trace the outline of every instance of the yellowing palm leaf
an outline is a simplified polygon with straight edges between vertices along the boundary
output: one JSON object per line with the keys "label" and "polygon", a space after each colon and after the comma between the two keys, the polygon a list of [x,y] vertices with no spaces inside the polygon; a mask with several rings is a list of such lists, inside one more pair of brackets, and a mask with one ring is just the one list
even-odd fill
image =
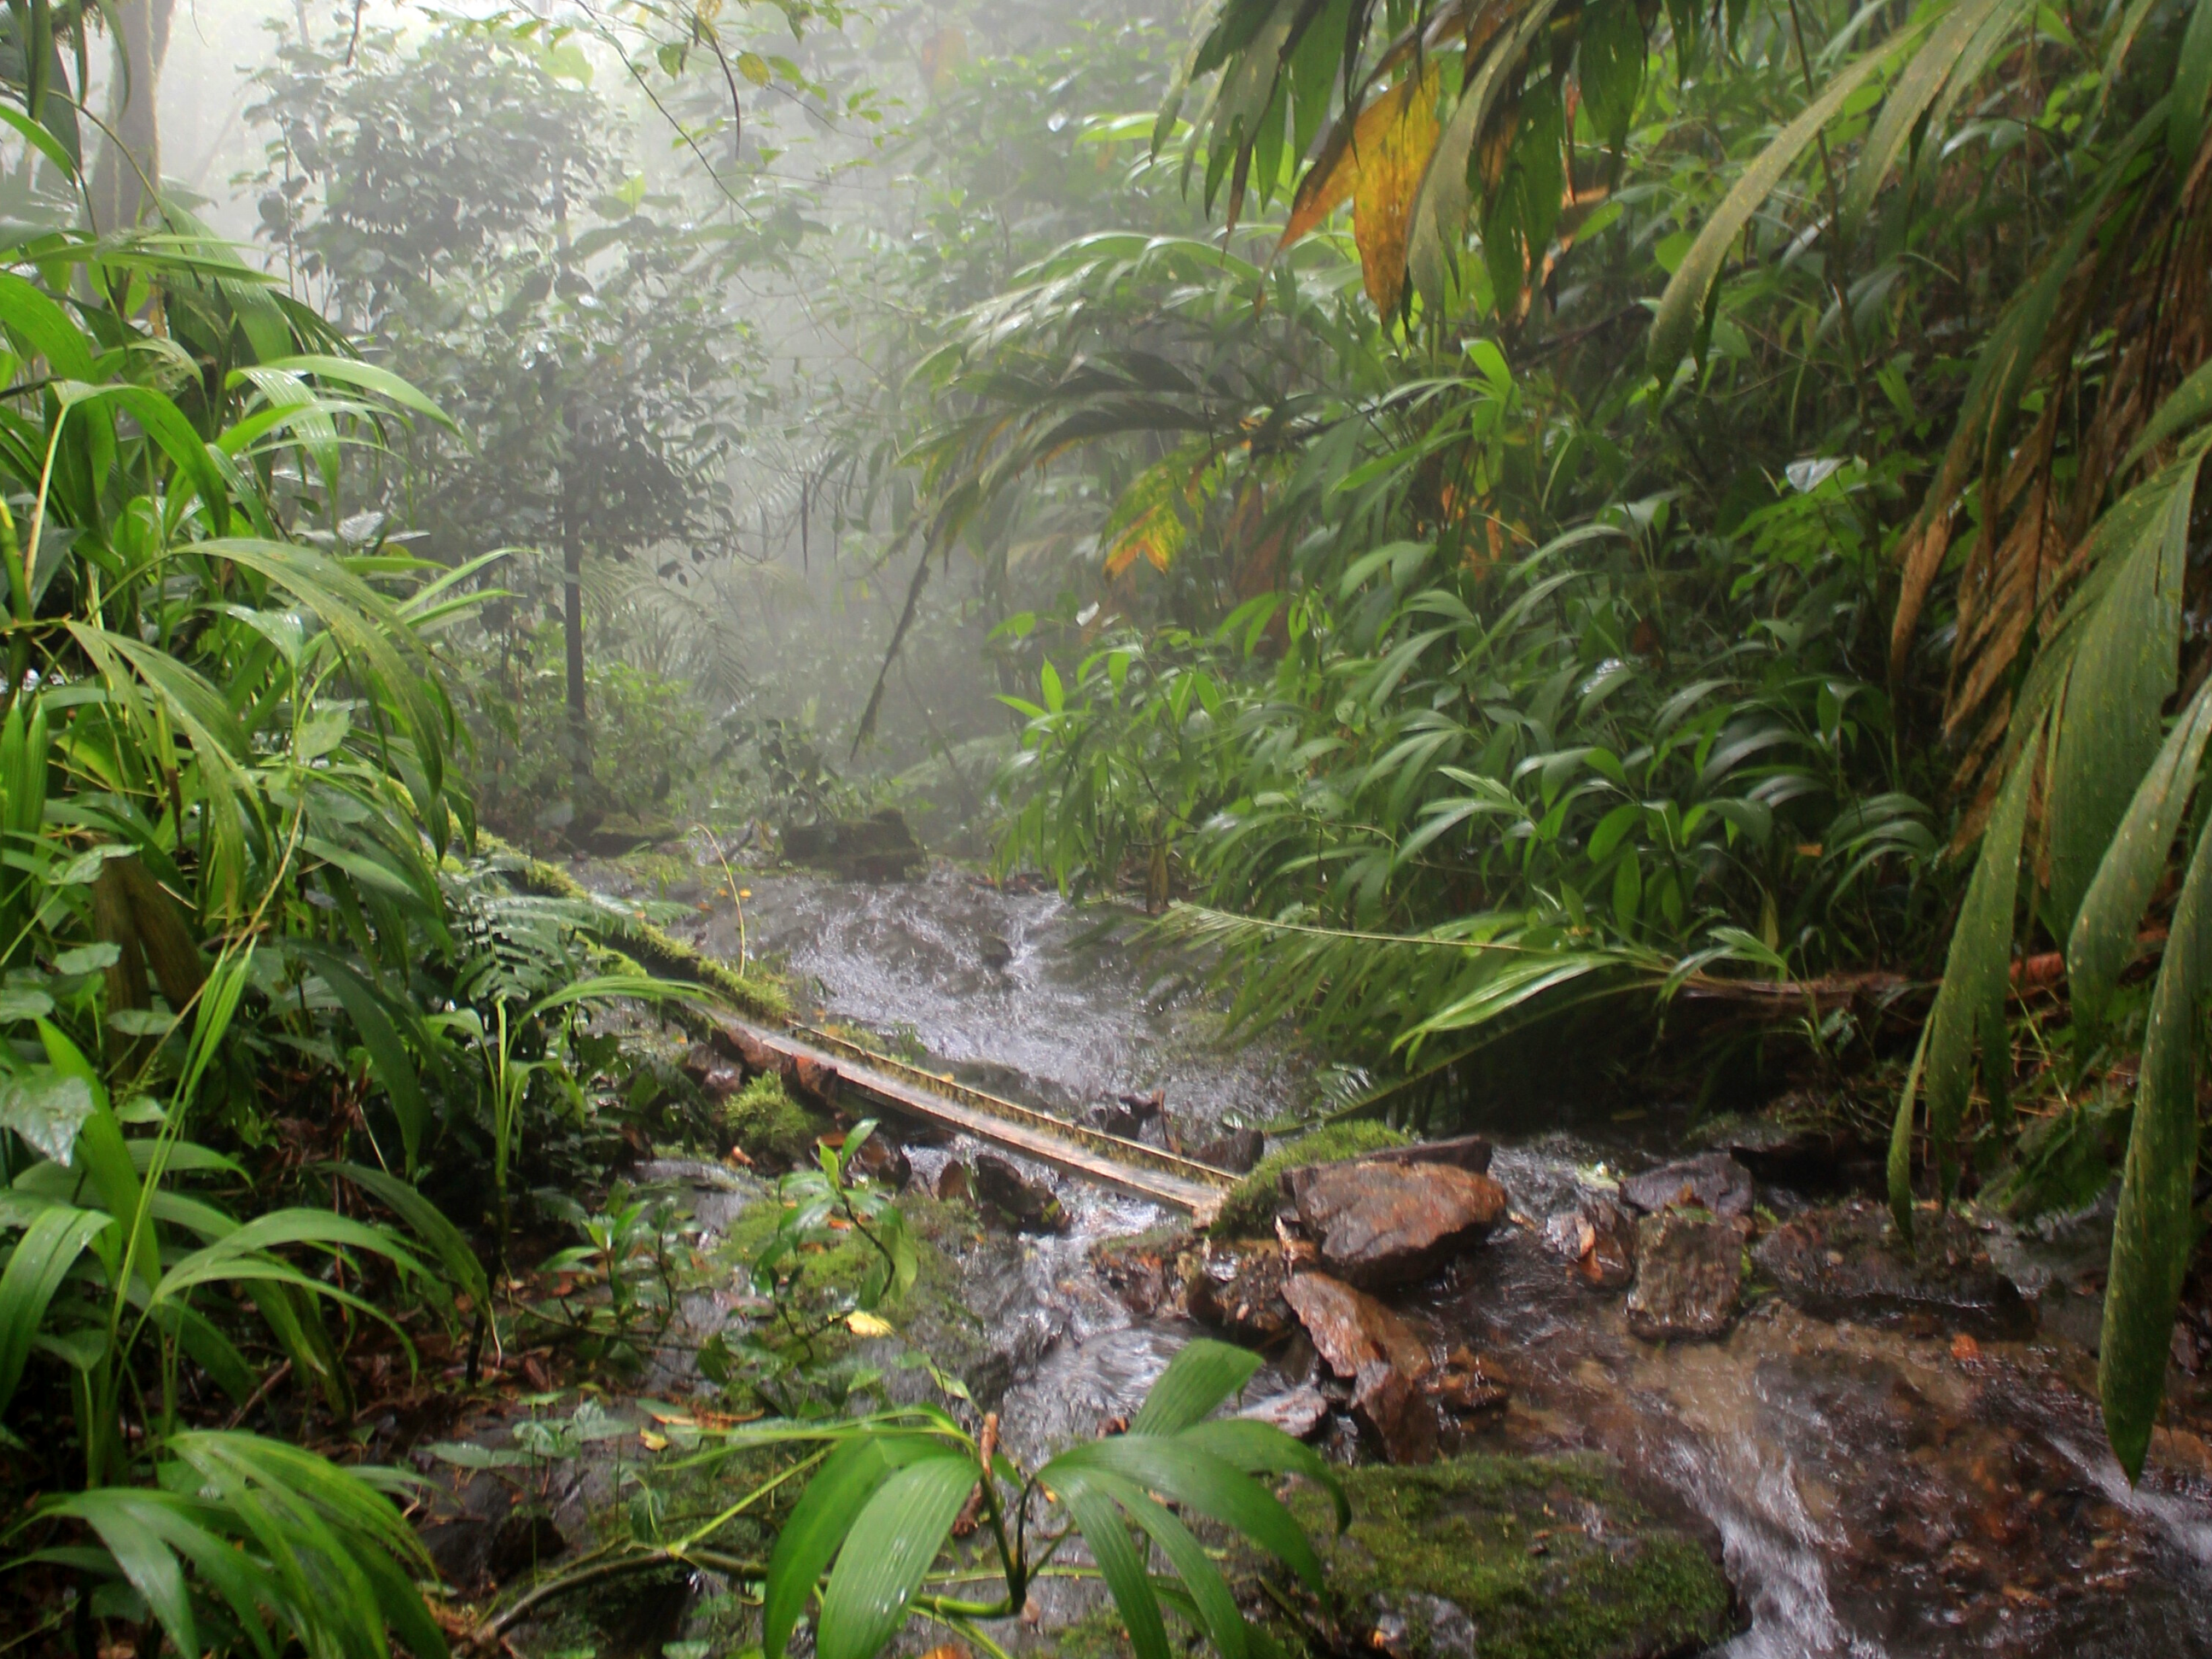
{"label": "yellowing palm leaf", "polygon": [[1357,118],[1351,142],[1326,168],[1310,173],[1295,202],[1278,250],[1305,235],[1347,199],[1353,203],[1355,240],[1360,253],[1364,286],[1374,303],[1385,311],[1395,306],[1404,283],[1407,225],[1412,201],[1439,133],[1436,101],[1442,77],[1437,62],[1431,60],[1418,78],[1403,81],[1368,104]]}

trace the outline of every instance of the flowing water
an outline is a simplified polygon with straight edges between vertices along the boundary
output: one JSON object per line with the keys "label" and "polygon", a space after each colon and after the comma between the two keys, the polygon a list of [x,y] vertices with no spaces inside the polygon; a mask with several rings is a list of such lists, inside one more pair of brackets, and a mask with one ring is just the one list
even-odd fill
{"label": "flowing water", "polygon": [[[1884,1328],[1817,1319],[1770,1299],[1717,1343],[1652,1346],[1627,1334],[1620,1297],[1587,1289],[1542,1240],[1546,1218],[1575,1207],[1593,1164],[1637,1168],[1652,1152],[1584,1128],[1501,1146],[1492,1171],[1511,1197],[1517,1221],[1409,1304],[1442,1349],[1466,1343],[1510,1387],[1513,1400],[1467,1443],[1500,1449],[1600,1449],[1620,1459],[1638,1495],[1717,1536],[1748,1625],[1723,1650],[1735,1659],[1985,1653],[2092,1659],[2212,1654],[2212,1448],[2185,1431],[2163,1436],[2142,1487],[2131,1491],[2104,1447],[2094,1401],[2094,1301],[2081,1287],[2102,1252],[2094,1214],[2039,1237],[1996,1241],[1995,1253],[2041,1310],[2039,1334],[2024,1341],[1923,1324]],[[832,1015],[895,1034],[972,1080],[1067,1113],[1116,1095],[1164,1091],[1170,1123],[1190,1136],[1225,1118],[1261,1123],[1296,1104],[1311,1078],[1296,1054],[1264,1042],[1222,1047],[1204,1000],[1150,988],[1142,963],[1050,895],[1009,893],[942,867],[921,883],[861,887],[800,876],[752,878],[745,946],[781,957]],[[1016,1371],[1002,1406],[1010,1449],[1031,1457],[1133,1408],[1192,1328],[1132,1318],[1085,1269],[1089,1245],[1171,1220],[1139,1201],[1062,1182],[1076,1225],[1065,1238],[1028,1240],[999,1262],[989,1298]],[[735,956],[738,925],[726,908],[698,925],[707,944]],[[1761,1200],[1786,1213],[1793,1195],[1765,1191]]]}

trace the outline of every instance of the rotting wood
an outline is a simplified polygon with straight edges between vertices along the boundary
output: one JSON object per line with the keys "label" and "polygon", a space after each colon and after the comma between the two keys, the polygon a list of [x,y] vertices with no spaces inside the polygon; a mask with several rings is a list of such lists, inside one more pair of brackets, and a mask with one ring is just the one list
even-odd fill
{"label": "rotting wood", "polygon": [[1040,1162],[1080,1179],[1115,1188],[1208,1220],[1237,1177],[1231,1171],[1056,1117],[866,1049],[826,1032],[802,1027],[780,1031],[723,1015],[715,1024],[737,1056],[757,1069],[774,1069],[823,1100],[844,1103],[848,1092],[905,1116],[936,1123]]}

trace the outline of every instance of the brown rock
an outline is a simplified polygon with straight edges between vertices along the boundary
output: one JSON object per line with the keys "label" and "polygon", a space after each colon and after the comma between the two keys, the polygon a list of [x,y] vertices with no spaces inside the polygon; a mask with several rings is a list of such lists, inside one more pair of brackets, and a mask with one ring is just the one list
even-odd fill
{"label": "brown rock", "polygon": [[1622,1200],[1636,1209],[1653,1214],[1674,1207],[1698,1207],[1726,1219],[1750,1213],[1754,1194],[1749,1172],[1729,1154],[1717,1152],[1671,1163],[1622,1182]]}
{"label": "brown rock", "polygon": [[1331,1273],[1352,1283],[1372,1286],[1416,1281],[1486,1234],[1507,1212],[1506,1194],[1489,1176],[1451,1164],[1389,1163],[1364,1159],[1356,1162],[1325,1164],[1292,1172],[1291,1194],[1302,1222]]}
{"label": "brown rock", "polygon": [[1141,1237],[1103,1240],[1090,1253],[1092,1266],[1101,1279],[1132,1313],[1143,1319],[1181,1312],[1178,1254],[1183,1249],[1184,1240]]}
{"label": "brown rock", "polygon": [[1281,1244],[1270,1241],[1237,1244],[1208,1242],[1182,1257],[1181,1272],[1184,1304],[1190,1316],[1198,1322],[1247,1340],[1265,1340],[1289,1329],[1294,1317],[1283,1293],[1290,1269]]}
{"label": "brown rock", "polygon": [[1238,1174],[1249,1173],[1259,1162],[1264,1148],[1264,1136],[1259,1129],[1248,1127],[1232,1129],[1192,1149],[1189,1155],[1198,1162]]}
{"label": "brown rock", "polygon": [[980,1204],[1000,1213],[1023,1231],[1063,1231],[1070,1220],[1048,1184],[1026,1176],[1011,1160],[988,1152],[975,1160],[973,1179],[975,1194]]}
{"label": "brown rock", "polygon": [[1443,1370],[1431,1373],[1424,1382],[1424,1389],[1438,1407],[1455,1416],[1467,1416],[1502,1407],[1509,1401],[1509,1391],[1489,1374],[1480,1360],[1465,1349],[1454,1352]]}
{"label": "brown rock", "polygon": [[954,1201],[970,1201],[974,1196],[973,1181],[968,1166],[957,1159],[948,1159],[939,1169],[930,1186],[931,1195],[941,1200]]}
{"label": "brown rock", "polygon": [[1402,1147],[1365,1155],[1361,1161],[1394,1164],[1446,1164],[1484,1175],[1489,1171],[1493,1147],[1486,1136],[1470,1135],[1432,1141],[1421,1141]]}
{"label": "brown rock", "polygon": [[1547,1221],[1542,1237],[1548,1246],[1573,1262],[1577,1273],[1598,1290],[1621,1290],[1632,1282],[1635,1271],[1636,1219],[1632,1213],[1602,1194],[1592,1194],[1575,1210],[1556,1213]]}
{"label": "brown rock", "polygon": [[1742,1273],[1742,1234],[1735,1224],[1675,1210],[1643,1218],[1637,1235],[1638,1280],[1626,1304],[1630,1329],[1647,1340],[1711,1339],[1723,1334],[1732,1322],[1737,1310]]}
{"label": "brown rock", "polygon": [[1392,1463],[1418,1463],[1433,1461],[1437,1454],[1437,1425],[1434,1409],[1422,1390],[1400,1370],[1382,1360],[1374,1360],[1362,1366],[1355,1380],[1353,1406],[1379,1437]]}
{"label": "brown rock", "polygon": [[1282,1296],[1306,1329],[1322,1360],[1340,1376],[1356,1379],[1365,1366],[1382,1360],[1416,1381],[1434,1367],[1426,1344],[1404,1319],[1374,1297],[1323,1273],[1304,1273],[1289,1279]]}

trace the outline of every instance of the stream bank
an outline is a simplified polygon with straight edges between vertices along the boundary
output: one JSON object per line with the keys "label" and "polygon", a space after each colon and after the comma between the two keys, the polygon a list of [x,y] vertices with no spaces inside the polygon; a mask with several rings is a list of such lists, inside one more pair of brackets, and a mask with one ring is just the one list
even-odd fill
{"label": "stream bank", "polygon": [[[1607,1253],[1636,1254],[1635,1176],[1666,1161],[1666,1102],[1634,1127],[1582,1123],[1563,1100],[1559,1129],[1498,1146],[1489,1169],[1510,1203],[1507,1219],[1425,1279],[1381,1293],[1437,1367],[1480,1376],[1482,1397],[1440,1419],[1438,1474],[1386,1470],[1374,1426],[1294,1321],[1270,1335],[1254,1396],[1322,1384],[1322,1443],[1352,1463],[1376,1513],[1436,1485],[1538,1492],[1534,1511],[1486,1515],[1540,1571],[1439,1586],[1348,1579],[1364,1627],[1334,1639],[1392,1652],[1659,1654],[1718,1645],[1734,1659],[1802,1655],[2212,1655],[2212,1421],[2186,1389],[2133,1492],[2104,1449],[2094,1398],[2094,1334],[2108,1214],[2096,1207],[2030,1232],[1970,1223],[1936,1238],[1916,1273],[1899,1268],[1863,1206],[1765,1181],[1723,1152],[1729,1179],[1661,1231],[1726,1223],[1749,1262],[1716,1337],[1672,1336]],[[1143,967],[1049,895],[1003,891],[941,866],[919,882],[872,888],[797,876],[749,876],[746,948],[776,954],[824,1006],[981,1085],[1067,1114],[1162,1093],[1164,1132],[1190,1137],[1280,1117],[1311,1085],[1304,1058],[1263,1042],[1224,1049],[1204,1000],[1147,984]],[[1028,1461],[1127,1415],[1180,1345],[1199,1332],[1182,1261],[1201,1249],[1149,1205],[1028,1171],[1065,1211],[1065,1231],[1020,1234],[957,1199],[936,1205],[937,1273],[897,1332],[852,1345],[888,1400],[927,1393],[925,1349],[1001,1418],[1009,1449]],[[1510,1609],[1561,1604],[1564,1567],[1660,1559],[1686,1571],[1692,1558],[1717,1563],[1730,1599],[1717,1614],[1693,1571],[1639,1624],[1568,1638],[1569,1620],[1521,1630]],[[642,1170],[691,1204],[708,1250],[726,1244],[763,1188],[707,1164]],[[1105,1651],[1118,1643],[1091,1595],[1053,1595],[1008,1639],[1041,1651]],[[723,1642],[708,1583],[670,1585],[659,1643]],[[914,1140],[905,1148],[914,1185],[932,1189],[978,1148]],[[685,1316],[698,1339],[747,1316],[743,1295],[695,1297]],[[737,956],[737,916],[726,902],[700,915],[692,931],[707,948]],[[603,1654],[645,1626],[635,1608],[592,1620]],[[572,1486],[564,1534],[590,1526],[594,1480],[570,1475]],[[652,1378],[649,1391],[678,1401],[692,1382],[680,1364]],[[1150,1254],[1160,1266],[1133,1296],[1127,1261]],[[1367,1547],[1370,1564],[1406,1552]]]}

